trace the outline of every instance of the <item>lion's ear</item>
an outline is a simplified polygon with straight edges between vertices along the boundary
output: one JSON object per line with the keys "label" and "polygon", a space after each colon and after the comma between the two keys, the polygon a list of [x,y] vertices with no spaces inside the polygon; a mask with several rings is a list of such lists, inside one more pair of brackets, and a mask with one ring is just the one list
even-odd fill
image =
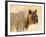
{"label": "lion's ear", "polygon": [[32,10],[29,10],[29,14],[32,14]]}
{"label": "lion's ear", "polygon": [[37,13],[37,9],[36,8],[34,12]]}

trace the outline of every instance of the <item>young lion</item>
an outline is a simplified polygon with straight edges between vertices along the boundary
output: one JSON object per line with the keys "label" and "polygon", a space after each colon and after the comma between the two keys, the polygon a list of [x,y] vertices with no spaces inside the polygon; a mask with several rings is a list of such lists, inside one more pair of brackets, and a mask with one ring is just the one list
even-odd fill
{"label": "young lion", "polygon": [[21,11],[18,13],[11,13],[10,16],[11,20],[10,18],[11,28],[11,30],[15,28],[12,27],[15,27],[16,28],[16,32],[20,32],[26,30],[24,29],[28,29],[29,24],[32,25],[30,24],[34,24],[38,23],[38,19],[37,10],[31,11],[33,10],[28,10],[27,12]]}

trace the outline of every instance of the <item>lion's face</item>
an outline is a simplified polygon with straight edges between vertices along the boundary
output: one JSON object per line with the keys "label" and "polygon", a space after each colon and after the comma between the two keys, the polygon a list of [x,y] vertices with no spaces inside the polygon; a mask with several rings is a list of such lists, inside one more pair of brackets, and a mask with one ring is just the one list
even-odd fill
{"label": "lion's face", "polygon": [[33,23],[34,24],[38,23],[38,19],[37,10],[34,11],[30,10],[29,11],[29,23]]}

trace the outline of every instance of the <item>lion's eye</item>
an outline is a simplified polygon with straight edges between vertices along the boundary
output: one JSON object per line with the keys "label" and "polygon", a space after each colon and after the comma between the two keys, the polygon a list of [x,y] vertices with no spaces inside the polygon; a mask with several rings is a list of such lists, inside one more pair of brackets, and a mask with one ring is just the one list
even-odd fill
{"label": "lion's eye", "polygon": [[33,15],[33,19],[34,18],[37,16]]}
{"label": "lion's eye", "polygon": [[35,16],[36,15],[32,16],[35,17]]}

